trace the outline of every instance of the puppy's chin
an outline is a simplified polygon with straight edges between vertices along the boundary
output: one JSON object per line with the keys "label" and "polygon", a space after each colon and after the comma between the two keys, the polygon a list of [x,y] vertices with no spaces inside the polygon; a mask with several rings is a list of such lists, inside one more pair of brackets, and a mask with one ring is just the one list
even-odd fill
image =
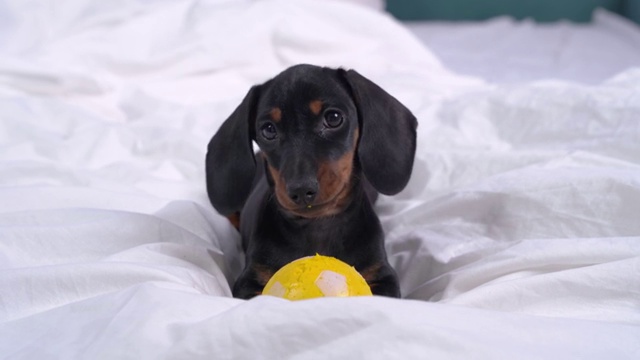
{"label": "puppy's chin", "polygon": [[332,206],[331,204],[327,204],[323,205],[297,208],[296,209],[286,208],[281,205],[284,211],[285,212],[293,217],[296,217],[308,219],[314,219],[333,216],[339,214],[343,209],[336,206]]}

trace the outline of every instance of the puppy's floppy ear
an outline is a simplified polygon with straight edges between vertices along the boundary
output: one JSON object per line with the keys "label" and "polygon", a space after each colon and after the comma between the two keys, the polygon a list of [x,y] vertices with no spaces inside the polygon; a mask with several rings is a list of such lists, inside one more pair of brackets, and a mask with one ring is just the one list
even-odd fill
{"label": "puppy's floppy ear", "polygon": [[360,138],[358,148],[358,157],[363,171],[366,177],[376,190],[385,195],[392,195],[401,191],[408,183],[412,170],[416,147],[416,135],[417,121],[414,115],[396,99],[374,83],[353,70],[346,71],[340,70],[350,87],[358,113],[360,129]]}
{"label": "puppy's floppy ear", "polygon": [[210,200],[215,209],[221,214],[226,216],[241,210],[250,193],[252,183],[256,170],[256,165],[252,145],[252,139],[254,135],[255,114],[261,86],[254,86],[249,91],[242,102],[222,125],[209,143],[205,162],[207,191]]}

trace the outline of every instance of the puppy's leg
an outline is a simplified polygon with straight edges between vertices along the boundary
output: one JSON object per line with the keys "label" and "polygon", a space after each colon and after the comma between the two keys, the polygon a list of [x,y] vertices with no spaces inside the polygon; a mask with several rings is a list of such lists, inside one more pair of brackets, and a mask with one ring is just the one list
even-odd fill
{"label": "puppy's leg", "polygon": [[262,294],[263,289],[266,284],[273,274],[273,271],[269,270],[269,268],[264,266],[254,264],[246,267],[234,284],[232,292],[234,297],[242,299],[249,299],[258,295]]}
{"label": "puppy's leg", "polygon": [[377,295],[398,298],[402,297],[401,296],[398,279],[395,270],[388,264],[383,264],[379,263],[368,267],[361,271],[361,273],[371,288],[373,294]]}

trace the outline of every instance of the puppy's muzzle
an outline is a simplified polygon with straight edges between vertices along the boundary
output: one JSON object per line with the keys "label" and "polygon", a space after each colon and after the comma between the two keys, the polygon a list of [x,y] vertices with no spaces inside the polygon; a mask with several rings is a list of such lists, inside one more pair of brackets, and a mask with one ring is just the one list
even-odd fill
{"label": "puppy's muzzle", "polygon": [[298,180],[288,182],[286,188],[287,194],[290,200],[295,204],[299,206],[309,206],[313,205],[317,195],[319,186],[317,179],[309,177]]}

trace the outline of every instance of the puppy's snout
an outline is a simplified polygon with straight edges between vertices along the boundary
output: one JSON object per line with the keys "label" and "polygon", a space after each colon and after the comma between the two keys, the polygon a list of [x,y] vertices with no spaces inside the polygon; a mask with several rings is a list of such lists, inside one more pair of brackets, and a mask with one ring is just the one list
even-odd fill
{"label": "puppy's snout", "polygon": [[303,180],[292,182],[287,185],[287,193],[290,199],[297,205],[309,205],[313,203],[316,197],[318,190],[318,184],[317,179],[313,179],[309,178]]}

